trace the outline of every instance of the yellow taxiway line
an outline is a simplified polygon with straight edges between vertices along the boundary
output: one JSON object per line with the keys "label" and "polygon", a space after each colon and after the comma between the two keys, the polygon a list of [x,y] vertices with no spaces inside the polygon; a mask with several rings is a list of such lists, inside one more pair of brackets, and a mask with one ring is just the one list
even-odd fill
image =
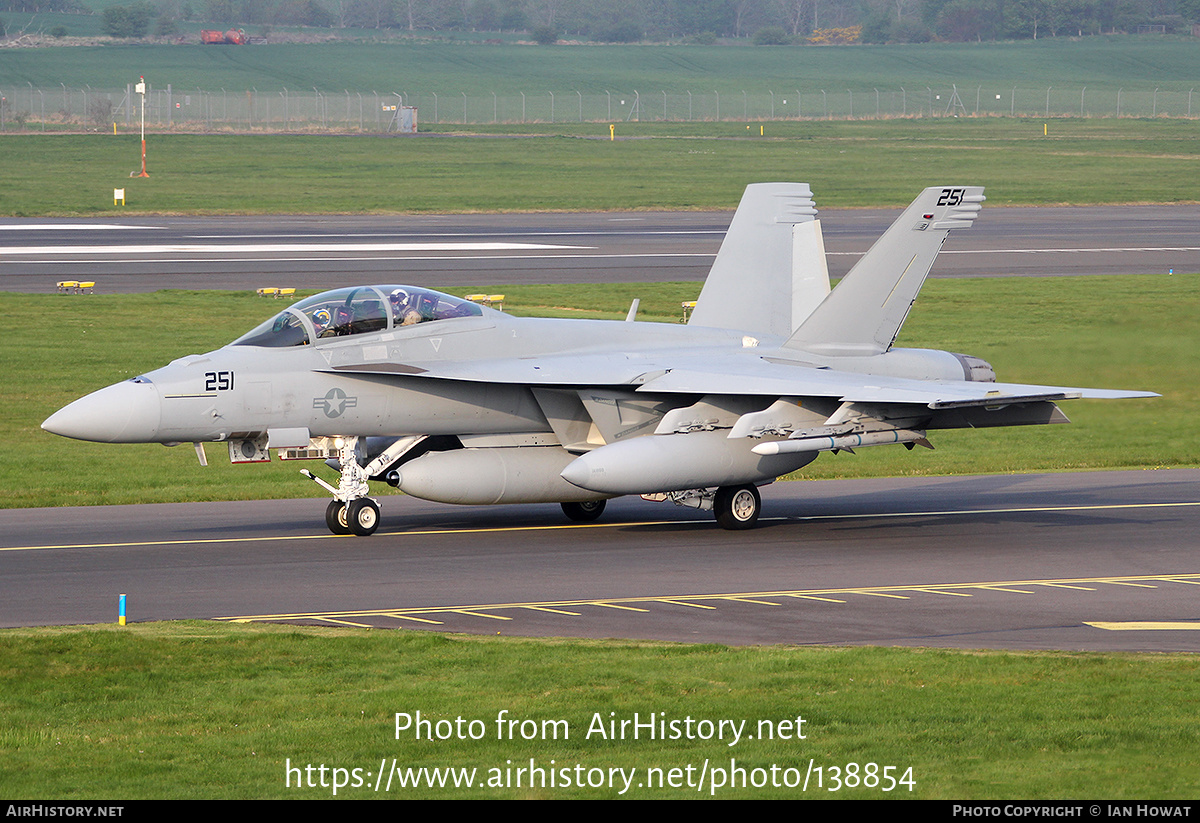
{"label": "yellow taxiway line", "polygon": [[[989,581],[817,589],[645,596],[614,598],[435,606],[406,608],[389,608],[330,612],[265,614],[221,617],[216,619],[235,622],[270,622],[300,620],[345,621],[350,619],[383,618],[429,621],[432,617],[456,614],[500,620],[513,619],[495,613],[516,610],[532,610],[578,616],[572,609],[587,606],[646,611],[642,606],[653,604],[682,606],[715,611],[721,602],[778,605],[770,599],[787,597],[844,604],[848,601],[833,596],[862,595],[910,600],[905,594],[947,594],[967,596],[973,591],[1032,594],[1028,589],[1040,587],[1053,589],[1076,588],[1092,591],[1102,585],[1132,586],[1154,588],[1150,583],[1200,584],[1200,573],[1176,574],[1049,579]],[[1165,623],[1143,622],[1117,623],[1089,622],[1084,624],[1107,629],[1191,628],[1200,630],[1200,623]]]}
{"label": "yellow taxiway line", "polygon": [[[760,522],[804,522],[898,518],[970,516],[1004,514],[1061,513],[1189,507],[1200,507],[1200,501],[1180,502],[1006,508],[818,515],[761,518]],[[50,550],[199,545],[237,543],[253,544],[297,540],[336,540],[359,539],[352,536],[321,533],[254,537],[238,536],[165,540],[33,545],[0,547],[0,552]],[[563,523],[559,524],[492,527],[401,530],[375,533],[374,540],[384,537],[426,537],[430,536],[576,530],[583,529],[606,529],[649,526],[711,524],[711,519],[699,519],[634,521],[618,521],[602,523]]]}

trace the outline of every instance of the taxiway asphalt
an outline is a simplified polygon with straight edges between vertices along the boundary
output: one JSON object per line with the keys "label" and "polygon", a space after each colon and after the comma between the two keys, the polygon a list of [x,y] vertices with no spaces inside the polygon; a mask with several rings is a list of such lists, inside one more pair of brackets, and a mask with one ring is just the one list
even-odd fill
{"label": "taxiway asphalt", "polygon": [[764,519],[756,530],[730,533],[717,528],[708,513],[635,499],[613,500],[600,523],[568,524],[555,506],[453,507],[393,495],[383,498],[382,529],[371,538],[331,537],[322,523],[325,500],[303,500],[0,511],[0,626],[114,622],[119,594],[127,594],[131,621],[189,618],[306,623],[535,636],[615,637],[740,644],[872,644],[981,648],[1200,651],[1200,470],[1152,471],[777,483],[764,489]]}
{"label": "taxiway asphalt", "polygon": [[[479,288],[532,283],[703,281],[732,217],[732,212],[629,213],[582,214],[252,217],[141,217],[125,219],[0,219],[0,291],[52,292],[60,280],[90,280],[100,292],[141,292],[167,288],[204,289],[250,289],[272,286],[320,289],[368,283],[406,283],[434,288]],[[987,207],[971,230],[952,233],[932,272],[934,277],[1025,276],[1190,272],[1200,271],[1200,251],[1194,227],[1200,223],[1200,205],[1013,208]],[[820,213],[831,275],[841,277],[898,215],[899,209],[824,210]]]}

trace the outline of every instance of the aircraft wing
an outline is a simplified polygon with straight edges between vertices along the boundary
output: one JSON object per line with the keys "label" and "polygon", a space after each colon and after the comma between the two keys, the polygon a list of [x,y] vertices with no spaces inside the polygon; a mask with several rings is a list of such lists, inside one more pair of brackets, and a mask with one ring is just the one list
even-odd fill
{"label": "aircraft wing", "polygon": [[557,355],[465,361],[446,361],[406,365],[385,362],[335,366],[329,370],[340,374],[403,375],[459,381],[564,387],[631,386],[645,393],[775,397],[792,396],[832,397],[845,402],[919,405],[939,409],[1075,399],[1110,399],[1156,397],[1150,392],[973,381],[927,380],[866,374],[770,359],[758,355],[734,356],[724,353],[671,352],[654,355],[600,353],[589,355]]}
{"label": "aircraft wing", "polygon": [[812,396],[835,397],[845,402],[868,403],[913,404],[939,409],[973,406],[996,406],[1030,402],[1075,399],[1115,399],[1159,396],[1148,392],[973,381],[925,380],[865,374],[824,368],[774,364],[761,359],[751,367],[734,373],[714,370],[675,369],[645,382],[638,391],[653,392],[766,396]]}

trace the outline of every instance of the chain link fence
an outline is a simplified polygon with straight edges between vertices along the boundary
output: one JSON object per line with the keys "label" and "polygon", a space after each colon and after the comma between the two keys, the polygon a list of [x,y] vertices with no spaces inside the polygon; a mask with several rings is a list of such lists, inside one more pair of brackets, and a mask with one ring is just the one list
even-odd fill
{"label": "chain link fence", "polygon": [[[323,92],[317,89],[272,91],[215,89],[148,88],[145,98],[145,123],[149,129],[189,131],[378,133],[410,130],[414,106],[423,125],[472,125],[524,123],[758,121],[838,119],[859,120],[910,117],[995,116],[1032,117],[1200,117],[1200,98],[1194,99],[1194,90],[1129,88],[1097,89],[1062,87],[1033,88],[942,85],[886,89],[796,89],[733,93],[683,91],[610,91],[602,93],[532,91],[513,94],[443,94],[416,90]],[[74,129],[97,130],[139,126],[142,117],[141,98],[133,89],[39,88],[27,83],[25,87],[0,87],[0,132]]]}

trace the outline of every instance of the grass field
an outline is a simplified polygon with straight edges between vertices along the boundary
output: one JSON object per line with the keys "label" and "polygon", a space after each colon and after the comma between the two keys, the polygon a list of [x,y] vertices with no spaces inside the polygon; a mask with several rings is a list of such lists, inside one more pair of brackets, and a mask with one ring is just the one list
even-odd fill
{"label": "grass field", "polygon": [[[1200,275],[1038,279],[935,280],[928,282],[898,344],[967,352],[991,361],[1003,381],[1153,390],[1165,396],[1154,400],[1071,402],[1063,405],[1075,425],[934,433],[936,451],[875,448],[820,458],[801,474],[806,478],[957,474],[1195,466],[1200,460],[1200,435],[1193,423],[1200,410],[1200,320],[1193,308]],[[279,308],[249,294],[162,292],[156,294],[79,296],[6,294],[3,300],[14,316],[39,318],[43,332],[33,341],[0,349],[0,404],[10,412],[0,421],[0,438],[25,445],[0,455],[0,507],[305,497],[315,492],[294,465],[230,466],[220,444],[209,446],[210,466],[201,470],[190,447],[86,444],[46,434],[38,426],[52,411],[87,392],[158,367],[181,355],[206,351],[228,342]],[[496,285],[493,290],[507,294],[506,309],[519,314],[549,314],[621,318],[633,297],[642,298],[642,318],[676,322],[679,301],[696,297],[696,284],[626,284],[586,287]],[[158,317],[205,317],[207,322],[164,328]]]}
{"label": "grass field", "polygon": [[271,92],[317,88],[328,92],[437,93],[444,95],[561,91],[582,93],[688,91],[735,95],[802,88],[807,92],[907,88],[914,92],[928,85],[990,86],[1044,88],[1049,85],[1100,90],[1142,87],[1185,92],[1200,81],[1200,54],[1190,38],[1128,37],[1049,38],[1014,43],[934,44],[862,47],[634,46],[539,47],[514,45],[477,46],[464,44],[343,42],[223,48],[198,45],[198,24],[188,33],[196,42],[186,45],[139,44],[0,50],[0,90],[59,87],[123,88],[142,74],[158,89],[170,84],[181,93],[196,89]]}
{"label": "grass field", "polygon": [[[1043,123],[1016,118],[769,124],[764,138],[741,124],[622,124],[613,143],[605,125],[529,126],[514,140],[445,135],[397,138],[276,135],[245,136],[160,135],[148,139],[149,179],[130,179],[141,159],[137,133],[45,136],[30,133],[0,138],[5,156],[6,183],[0,213],[15,216],[187,213],[358,213],[660,209],[733,209],[747,183],[775,180],[810,182],[822,207],[902,205],[933,181],[986,185],[989,203],[1004,205],[1196,202],[1200,155],[1195,123],[1184,120],[1057,120],[1043,137]],[[113,205],[113,188],[125,188],[126,206]]]}
{"label": "grass field", "polygon": [[[1020,799],[1195,799],[1200,747],[1195,719],[1198,661],[1194,655],[1023,653],[851,648],[730,648],[711,645],[511,639],[397,632],[182,623],[115,628],[6,630],[0,633],[0,785],[8,797],[58,800],[164,798],[332,798],[333,767],[346,770],[339,798],[617,798],[620,789],[564,787],[560,770],[555,789],[512,785],[518,767],[562,770],[599,779],[611,769],[636,770],[626,797]],[[586,734],[596,720],[632,720],[635,712],[643,718],[746,721],[742,740],[607,740]],[[399,789],[378,793],[372,789],[382,760],[390,768],[475,768],[475,784],[495,781],[495,787]],[[396,731],[396,712],[431,721],[476,721],[477,740],[416,740],[414,730]],[[496,719],[504,710],[508,719],[536,722],[537,740],[497,739]],[[766,786],[711,786],[722,768],[729,779],[735,764]],[[802,783],[810,762],[824,769],[824,788],[772,787],[771,781]],[[794,722],[785,739],[763,739],[758,722]],[[883,791],[884,766],[893,780],[908,775],[912,783]],[[316,787],[296,788],[307,764],[328,769],[309,773]],[[656,767],[663,783],[676,768],[677,788],[650,786]],[[852,784],[834,791],[833,766]]]}

